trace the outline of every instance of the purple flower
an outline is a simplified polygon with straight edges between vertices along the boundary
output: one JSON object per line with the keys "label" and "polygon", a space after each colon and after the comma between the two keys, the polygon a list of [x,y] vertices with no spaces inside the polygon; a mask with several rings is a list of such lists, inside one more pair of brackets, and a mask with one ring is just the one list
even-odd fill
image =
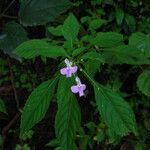
{"label": "purple flower", "polygon": [[74,93],[79,93],[80,98],[82,96],[84,96],[84,90],[86,89],[86,85],[81,83],[80,79],[77,77],[76,78],[77,85],[73,85],[71,88],[71,91]]}
{"label": "purple flower", "polygon": [[72,66],[72,62],[71,62],[67,59],[64,60],[67,67],[61,69],[60,72],[62,75],[66,75],[67,78],[72,76],[73,73],[77,72],[77,68],[78,70],[77,66]]}

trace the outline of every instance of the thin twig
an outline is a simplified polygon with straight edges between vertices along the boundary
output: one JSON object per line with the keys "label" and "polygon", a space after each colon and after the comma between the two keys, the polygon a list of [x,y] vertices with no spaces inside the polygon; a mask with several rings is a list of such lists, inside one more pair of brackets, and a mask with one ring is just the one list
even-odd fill
{"label": "thin twig", "polygon": [[10,73],[10,78],[12,86],[14,93],[16,103],[18,111],[21,112],[22,112],[22,111],[19,105],[19,101],[17,93],[15,86],[14,78],[12,69],[10,60],[8,57],[8,62]]}
{"label": "thin twig", "polygon": [[6,12],[11,6],[15,1],[16,0],[12,0],[10,3],[2,13],[4,15]]}
{"label": "thin twig", "polygon": [[1,14],[0,17],[3,17],[13,19],[17,19],[18,17],[16,16],[12,16]]}
{"label": "thin twig", "polygon": [[2,129],[2,135],[5,135],[6,133],[14,123],[18,118],[20,115],[19,111],[17,114],[16,112],[16,114],[12,120]]}

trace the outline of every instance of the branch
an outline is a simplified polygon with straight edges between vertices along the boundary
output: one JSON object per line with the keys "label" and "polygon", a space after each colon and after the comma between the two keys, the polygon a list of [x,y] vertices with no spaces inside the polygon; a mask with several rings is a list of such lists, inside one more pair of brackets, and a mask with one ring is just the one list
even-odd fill
{"label": "branch", "polygon": [[5,135],[6,133],[14,123],[18,118],[20,115],[19,111],[17,114],[16,112],[16,114],[12,120],[2,129],[2,135]]}
{"label": "branch", "polygon": [[12,69],[10,60],[8,57],[8,63],[9,67],[10,75],[11,82],[14,93],[15,99],[17,106],[18,111],[21,112],[22,112],[22,111],[19,105],[19,101],[17,93],[15,86],[14,78]]}
{"label": "branch", "polygon": [[11,6],[15,1],[16,0],[12,0],[10,3],[2,13],[2,14],[6,14],[5,13]]}
{"label": "branch", "polygon": [[16,0],[12,0],[10,3],[0,15],[0,18],[4,17],[14,19],[18,18],[16,16],[12,16],[6,15],[5,14],[7,11],[12,5],[15,1]]}
{"label": "branch", "polygon": [[2,14],[0,16],[1,19],[3,17],[13,19],[17,19],[19,17],[15,16],[11,16]]}

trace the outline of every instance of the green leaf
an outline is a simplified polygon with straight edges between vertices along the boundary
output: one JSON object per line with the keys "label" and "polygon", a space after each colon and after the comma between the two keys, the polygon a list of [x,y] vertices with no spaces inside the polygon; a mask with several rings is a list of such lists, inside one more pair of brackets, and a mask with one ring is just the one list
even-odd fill
{"label": "green leaf", "polygon": [[[135,45],[133,46],[138,45],[140,44],[138,43],[142,44],[140,43],[144,41],[146,37],[144,33],[138,32],[135,33],[131,33],[133,34],[129,37],[129,45]],[[139,45],[138,47],[140,47]]]}
{"label": "green leaf", "polygon": [[85,124],[85,128],[86,127],[91,131],[89,132],[94,133],[97,127],[97,125],[93,122],[89,122]]}
{"label": "green leaf", "polygon": [[47,23],[48,22],[52,21],[62,13],[69,8],[70,4],[69,0],[35,0],[23,0],[21,3],[20,9],[19,12],[19,16],[20,22],[24,25],[29,26],[42,25]]}
{"label": "green leaf", "polygon": [[147,96],[150,96],[150,71],[148,70],[145,71],[141,74],[140,75],[138,78],[137,83],[137,87],[138,85],[139,90]]}
{"label": "green leaf", "polygon": [[44,82],[35,89],[28,98],[23,110],[21,117],[21,124],[20,129],[21,127],[21,131],[20,135],[22,136],[25,132],[27,132],[36,124],[40,121],[42,120],[46,113],[49,107],[50,103],[52,99],[53,94],[57,80],[58,77],[55,78]]}
{"label": "green leaf", "polygon": [[51,147],[55,147],[60,145],[58,140],[56,139],[51,140],[48,144],[47,142],[46,146]]}
{"label": "green leaf", "polygon": [[2,75],[6,74],[8,72],[7,61],[5,58],[0,58],[0,75],[2,78]]}
{"label": "green leaf", "polygon": [[134,115],[132,110],[127,102],[123,100],[123,98],[118,95],[118,94],[107,88],[106,88],[101,85],[97,83],[94,84],[95,97],[97,106],[101,116],[104,121],[111,130],[118,135],[121,136],[127,135],[130,132],[134,132],[132,133],[137,134],[137,128]]}
{"label": "green leaf", "polygon": [[80,127],[81,119],[80,108],[78,104],[74,94],[73,93],[72,94],[70,89],[72,84],[72,80],[70,79],[68,80],[67,78],[63,77],[61,77],[59,82],[58,89],[57,97],[58,105],[58,111],[56,115],[55,126],[55,130],[57,138],[60,142],[61,148],[64,150],[76,150],[75,140],[76,138],[76,132],[79,128]]}
{"label": "green leaf", "polygon": [[79,24],[76,18],[73,14],[70,14],[66,20],[65,21],[63,25],[62,31],[63,33],[64,38],[69,41],[73,42],[77,37],[79,30]]}
{"label": "green leaf", "polygon": [[62,150],[62,148],[61,147],[57,147],[53,150]]}
{"label": "green leaf", "polygon": [[81,150],[86,150],[89,148],[87,148],[90,141],[90,135],[86,135],[83,129],[83,128],[78,129],[80,130],[78,134],[79,134],[78,139],[79,146]]}
{"label": "green leaf", "polygon": [[88,74],[93,77],[95,76],[96,72],[100,70],[100,66],[102,63],[101,62],[97,60],[93,60],[89,59],[88,61],[84,63],[84,67]]}
{"label": "green leaf", "polygon": [[72,56],[76,56],[83,52],[86,48],[87,47],[82,47],[78,48],[74,50],[73,49]]}
{"label": "green leaf", "polygon": [[28,130],[30,131],[24,133],[20,138],[22,141],[26,141],[31,139],[34,133],[32,130]]}
{"label": "green leaf", "polygon": [[104,57],[100,54],[96,52],[88,52],[84,54],[81,58],[83,59],[87,59],[96,60],[102,63],[105,63],[105,61]]}
{"label": "green leaf", "polygon": [[56,27],[48,27],[48,30],[52,35],[57,36],[62,36],[62,25],[60,25]]}
{"label": "green leaf", "polygon": [[132,32],[135,31],[136,27],[136,21],[134,17],[134,16],[127,14],[126,13],[125,20],[128,26],[130,31]]}
{"label": "green leaf", "polygon": [[150,56],[150,34],[146,35],[140,32],[135,32],[137,33],[134,33],[130,36],[129,41],[129,45],[131,45],[136,46],[139,50],[143,51],[146,55]]}
{"label": "green leaf", "polygon": [[92,40],[90,41],[92,45],[96,45],[102,47],[112,47],[120,45],[123,41],[123,36],[121,34],[114,32],[101,32],[97,33],[97,35],[94,39],[90,39]]}
{"label": "green leaf", "polygon": [[96,141],[101,142],[105,139],[105,135],[103,131],[101,131],[97,133],[96,138],[95,136]]}
{"label": "green leaf", "polygon": [[90,35],[85,35],[81,37],[81,41],[84,42],[88,42],[89,43],[93,37]]}
{"label": "green leaf", "polygon": [[102,19],[95,19],[91,21],[89,25],[89,29],[94,29],[95,30],[99,28],[106,23],[106,21]]}
{"label": "green leaf", "polygon": [[25,42],[18,46],[15,50],[15,54],[16,54],[21,57],[31,59],[29,58],[33,58],[37,56],[43,56],[53,58],[61,56],[67,56],[67,54],[65,50],[64,50],[62,46],[56,46],[51,44],[53,43],[49,43],[49,42],[45,40],[40,40],[36,39],[34,40],[30,40],[26,42]]}
{"label": "green leaf", "polygon": [[94,5],[100,5],[102,2],[102,0],[91,0],[91,4]]}
{"label": "green leaf", "polygon": [[0,50],[1,48],[4,52],[5,53],[9,55],[11,57],[16,59],[21,60],[21,59],[11,52],[18,46],[18,45],[27,40],[28,40],[26,31],[24,29],[22,26],[14,22],[8,22],[5,26],[3,31],[3,35],[0,39]]}
{"label": "green leaf", "polygon": [[4,143],[4,139],[0,133],[0,148],[2,148]]}
{"label": "green leaf", "polygon": [[150,61],[144,53],[137,48],[133,46],[127,45],[123,45],[109,49],[105,49],[103,55],[104,53],[104,55],[106,62],[106,63],[115,64],[124,64],[122,63],[134,65],[143,64],[150,64]]}
{"label": "green leaf", "polygon": [[107,131],[107,134],[109,138],[109,143],[114,143],[114,142],[119,140],[120,138],[121,137],[117,134],[116,133],[115,131],[114,133],[114,129],[113,131],[110,127]]}
{"label": "green leaf", "polygon": [[87,23],[91,21],[91,17],[87,16],[83,16],[80,20],[82,24]]}
{"label": "green leaf", "polygon": [[116,10],[116,21],[118,25],[121,25],[123,21],[124,17],[124,12],[121,8],[117,7]]}
{"label": "green leaf", "polygon": [[4,103],[2,99],[0,99],[0,112],[8,114],[7,113],[6,108]]}

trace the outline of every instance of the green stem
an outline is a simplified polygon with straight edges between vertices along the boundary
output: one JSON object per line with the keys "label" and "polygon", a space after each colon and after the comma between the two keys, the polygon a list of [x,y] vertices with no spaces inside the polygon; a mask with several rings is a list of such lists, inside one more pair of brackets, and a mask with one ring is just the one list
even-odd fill
{"label": "green stem", "polygon": [[81,73],[82,71],[89,80],[90,81],[94,84],[93,85],[97,86],[96,82],[88,75],[86,71],[81,68],[80,67]]}
{"label": "green stem", "polygon": [[73,43],[71,39],[71,47],[73,50]]}

